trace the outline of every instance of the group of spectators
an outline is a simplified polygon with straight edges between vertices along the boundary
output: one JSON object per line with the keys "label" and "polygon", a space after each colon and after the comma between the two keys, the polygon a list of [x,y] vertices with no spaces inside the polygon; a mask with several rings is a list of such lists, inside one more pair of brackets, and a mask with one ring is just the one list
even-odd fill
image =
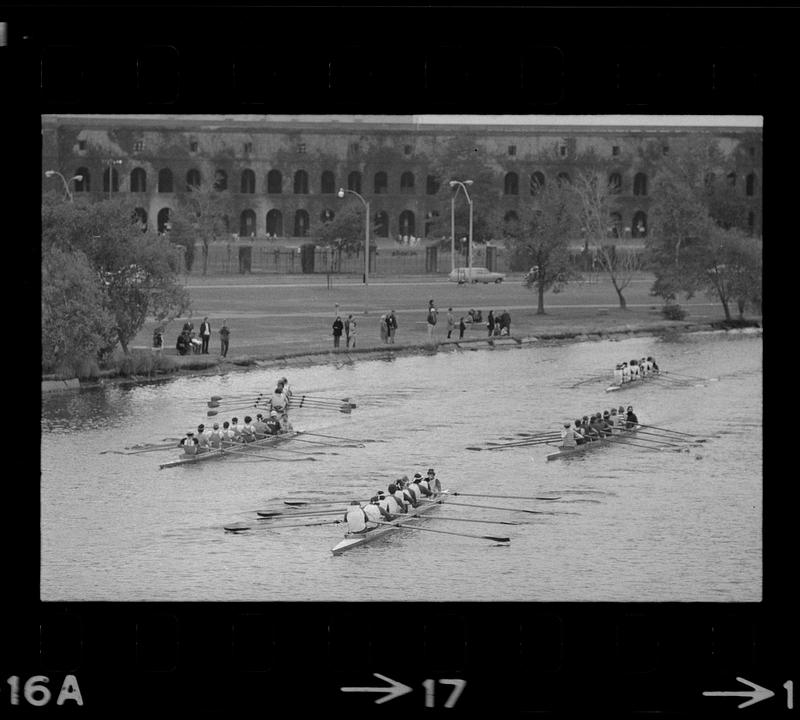
{"label": "group of spectators", "polygon": [[[212,330],[208,317],[205,317],[198,328],[198,333],[194,333],[194,325],[190,317],[184,324],[176,342],[176,349],[179,355],[198,354],[209,354],[209,348]],[[218,332],[220,336],[220,357],[226,357],[228,352],[230,331],[227,325],[228,320],[224,320],[222,326]],[[164,325],[158,325],[155,329],[153,335],[153,349],[159,353],[163,347],[163,337],[165,330]]]}

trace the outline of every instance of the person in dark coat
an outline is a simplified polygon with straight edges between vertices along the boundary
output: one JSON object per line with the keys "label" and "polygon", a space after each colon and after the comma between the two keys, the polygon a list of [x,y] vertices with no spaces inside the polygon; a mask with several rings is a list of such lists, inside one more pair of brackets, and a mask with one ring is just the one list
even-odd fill
{"label": "person in dark coat", "polygon": [[492,336],[494,334],[495,320],[493,310],[490,310],[488,314],[488,319],[487,323],[488,331],[488,336]]}
{"label": "person in dark coat", "polygon": [[501,334],[510,335],[510,324],[511,320],[510,315],[507,310],[504,310],[500,318],[501,322]]}
{"label": "person in dark coat", "polygon": [[340,339],[343,332],[344,326],[340,316],[337,315],[335,320],[332,325],[334,342],[334,348],[339,348],[340,344]]}
{"label": "person in dark coat", "polygon": [[209,350],[209,344],[211,333],[211,327],[207,317],[205,317],[199,327],[199,331],[201,342],[201,354],[208,354]]}

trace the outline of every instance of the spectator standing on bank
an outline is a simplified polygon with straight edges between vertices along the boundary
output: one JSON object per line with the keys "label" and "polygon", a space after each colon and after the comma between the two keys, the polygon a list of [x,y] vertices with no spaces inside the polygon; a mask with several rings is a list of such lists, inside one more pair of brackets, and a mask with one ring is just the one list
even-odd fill
{"label": "spectator standing on bank", "polygon": [[511,320],[510,315],[507,310],[504,310],[501,316],[501,334],[510,335],[510,326]]}
{"label": "spectator standing on bank", "polygon": [[488,331],[488,336],[492,336],[494,333],[495,324],[495,320],[493,310],[490,310],[488,314],[488,319],[487,323]]}
{"label": "spectator standing on bank", "polygon": [[388,331],[387,316],[384,314],[380,316],[380,335],[382,343],[388,343]]}
{"label": "spectator standing on bank", "polygon": [[429,340],[433,337],[433,331],[434,331],[438,316],[438,312],[434,306],[434,301],[430,299],[427,314],[427,327]]}
{"label": "spectator standing on bank", "polygon": [[227,325],[227,319],[223,321],[222,326],[219,331],[221,345],[220,349],[220,353],[221,357],[225,358],[227,354],[229,346],[229,341],[230,331]]}
{"label": "spectator standing on bank", "polygon": [[207,317],[204,317],[203,321],[200,325],[199,330],[201,342],[201,352],[204,354],[208,354],[209,350],[209,344],[211,332],[211,327]]}
{"label": "spectator standing on bank", "polygon": [[387,317],[388,343],[395,344],[395,338],[398,325],[396,315],[394,310],[392,309]]}
{"label": "spectator standing on bank", "polygon": [[351,321],[352,315],[349,315],[344,322],[344,330],[346,341],[346,347],[349,348],[350,344],[350,337]]}
{"label": "spectator standing on bank", "polygon": [[340,316],[337,315],[335,320],[332,325],[333,334],[334,342],[334,348],[339,348],[340,344],[340,339],[343,332],[344,326]]}
{"label": "spectator standing on bank", "polygon": [[447,338],[449,339],[451,338],[451,334],[455,327],[455,323],[454,318],[452,312],[452,307],[449,307],[447,317]]}
{"label": "spectator standing on bank", "polygon": [[459,323],[459,339],[463,338],[466,327],[466,324],[463,316],[461,316]]}
{"label": "spectator standing on bank", "polygon": [[348,347],[350,339],[352,342],[352,347],[355,348],[356,346],[357,326],[357,322],[351,313],[348,318],[349,322],[349,334]]}
{"label": "spectator standing on bank", "polygon": [[157,354],[161,354],[163,346],[163,337],[164,329],[163,325],[159,325],[154,329],[153,338],[153,349]]}

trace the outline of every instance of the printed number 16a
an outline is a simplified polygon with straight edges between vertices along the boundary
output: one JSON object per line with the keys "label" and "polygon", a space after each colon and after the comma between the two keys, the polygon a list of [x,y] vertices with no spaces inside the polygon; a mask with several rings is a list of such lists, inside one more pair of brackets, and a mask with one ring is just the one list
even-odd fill
{"label": "printed number 16a", "polygon": [[[466,681],[461,679],[439,679],[438,682],[442,685],[449,685],[453,686],[448,698],[444,704],[444,708],[453,708],[458,700],[466,685]],[[422,683],[425,690],[425,707],[431,708],[435,707],[435,689],[436,681],[432,679],[427,679]]]}

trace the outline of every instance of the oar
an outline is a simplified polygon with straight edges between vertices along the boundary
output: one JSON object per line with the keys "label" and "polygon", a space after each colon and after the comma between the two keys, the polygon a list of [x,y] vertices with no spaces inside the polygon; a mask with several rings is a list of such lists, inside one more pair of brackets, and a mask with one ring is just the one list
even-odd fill
{"label": "oar", "polygon": [[444,520],[462,522],[482,523],[491,524],[516,525],[525,524],[520,522],[510,521],[476,519],[460,518],[443,516],[438,514],[434,517],[439,520]]}
{"label": "oar", "polygon": [[485,509],[502,510],[514,512],[523,512],[531,514],[552,514],[551,512],[543,511],[538,511],[519,508],[499,507],[465,503],[451,503],[447,506],[459,506],[479,508]]}
{"label": "oar", "polygon": [[355,439],[344,437],[304,431],[303,435],[328,438],[332,439],[348,441],[352,442],[363,443],[364,441],[359,439]]}
{"label": "oar", "polygon": [[675,375],[676,377],[680,377],[692,380],[701,381],[705,381],[708,379],[706,378],[680,373],[673,371],[660,371],[657,375]]}
{"label": "oar", "polygon": [[342,523],[342,520],[337,519],[335,520],[327,520],[323,522],[309,523],[296,523],[281,525],[269,525],[263,524],[254,525],[243,522],[235,523],[224,526],[224,530],[230,532],[239,532],[249,530],[272,530],[297,527],[311,527]]}
{"label": "oar", "polygon": [[341,501],[327,500],[284,500],[283,503],[289,506],[300,506],[326,504],[335,504]]}
{"label": "oar", "polygon": [[448,494],[453,496],[476,497],[485,497],[507,499],[538,500],[558,500],[562,496],[551,497],[529,496],[515,496],[480,494],[457,492],[451,492]]}
{"label": "oar", "polygon": [[304,439],[295,437],[291,440],[299,442],[303,442],[337,448],[350,447],[364,447],[364,443],[352,444],[338,444],[312,440]]}
{"label": "oar", "polygon": [[640,427],[644,427],[665,432],[667,432],[690,437],[697,438],[701,437],[699,435],[676,431],[666,428],[639,423]]}
{"label": "oar", "polygon": [[485,535],[476,535],[451,531],[437,530],[425,527],[421,527],[414,525],[410,525],[390,523],[379,521],[375,521],[380,525],[386,525],[397,528],[417,530],[421,531],[455,535],[477,539],[485,539],[497,542],[506,543],[510,543],[510,538]]}
{"label": "oar", "polygon": [[525,447],[529,447],[537,445],[549,444],[561,438],[559,436],[555,436],[551,438],[517,443],[513,443],[485,448],[487,450],[494,450],[518,448]]}
{"label": "oar", "polygon": [[494,442],[487,442],[487,446],[509,446],[522,445],[543,440],[548,440],[556,438],[560,438],[560,433],[554,432],[548,434],[529,438],[524,440],[519,440],[517,439],[502,443]]}
{"label": "oar", "polygon": [[316,458],[309,457],[294,459],[295,460],[266,455],[253,449],[246,449],[246,445],[242,444],[241,449],[225,448],[221,449],[223,453],[234,455],[239,455],[264,458],[267,459],[281,461],[316,461]]}
{"label": "oar", "polygon": [[333,509],[325,511],[312,511],[300,513],[291,513],[279,511],[265,510],[261,510],[256,513],[260,518],[268,519],[283,518],[294,518],[317,517],[329,515],[343,515],[347,510],[347,508],[342,508],[340,509]]}
{"label": "oar", "polygon": [[641,430],[637,430],[636,436],[645,435],[671,440],[681,439],[684,442],[693,442],[698,443],[707,441],[705,439],[690,439],[684,440],[680,438],[660,432],[658,433],[649,432]]}

